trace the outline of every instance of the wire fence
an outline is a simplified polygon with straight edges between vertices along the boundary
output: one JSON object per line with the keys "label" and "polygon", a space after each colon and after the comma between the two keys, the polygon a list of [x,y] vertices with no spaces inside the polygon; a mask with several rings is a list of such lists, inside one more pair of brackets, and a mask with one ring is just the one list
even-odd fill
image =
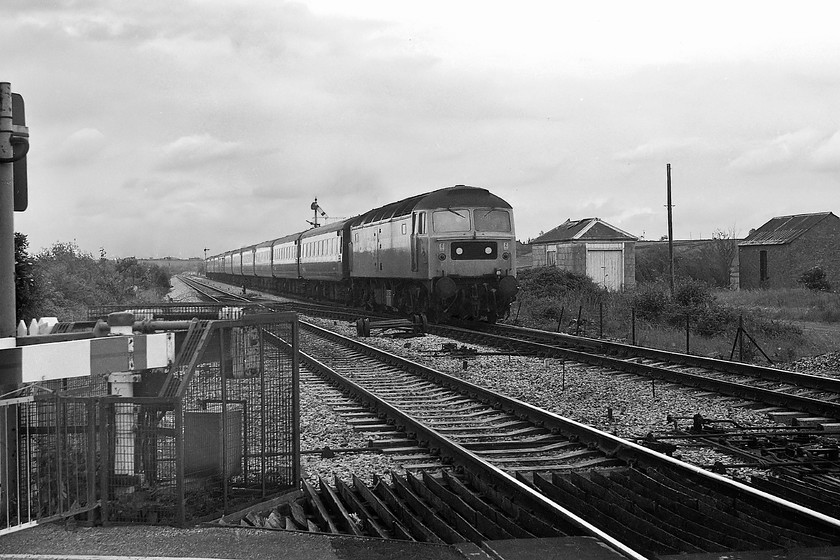
{"label": "wire fence", "polygon": [[87,522],[176,524],[215,518],[296,487],[300,477],[299,454],[298,327],[296,315],[289,312],[246,316],[234,321],[202,321],[191,333],[190,356],[183,357],[167,369],[150,370],[131,376],[132,396],[111,396],[112,385],[125,379],[105,376],[60,380],[24,386],[14,397],[0,400],[0,525],[0,534],[50,520],[84,514]]}

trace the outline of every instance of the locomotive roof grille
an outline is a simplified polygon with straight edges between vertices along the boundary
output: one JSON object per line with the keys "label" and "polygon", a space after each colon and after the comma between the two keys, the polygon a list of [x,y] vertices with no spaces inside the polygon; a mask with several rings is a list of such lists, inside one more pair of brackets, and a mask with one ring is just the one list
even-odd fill
{"label": "locomotive roof grille", "polygon": [[462,185],[445,188],[418,195],[377,208],[359,216],[352,220],[351,226],[355,226],[402,216],[409,214],[414,210],[441,208],[456,206],[487,206],[499,208],[511,209],[510,205],[500,198],[490,193],[487,189]]}

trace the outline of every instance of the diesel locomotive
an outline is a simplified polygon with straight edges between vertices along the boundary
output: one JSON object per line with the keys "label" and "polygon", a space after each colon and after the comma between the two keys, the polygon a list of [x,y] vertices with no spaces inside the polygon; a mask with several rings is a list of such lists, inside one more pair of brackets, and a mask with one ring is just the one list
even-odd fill
{"label": "diesel locomotive", "polygon": [[518,291],[516,276],[516,246],[513,211],[507,202],[483,188],[458,185],[414,196],[373,209],[354,217],[209,257],[205,263],[208,278],[244,287],[324,299],[364,308],[395,310],[407,315],[422,314],[439,321],[451,318],[494,321],[508,313]]}

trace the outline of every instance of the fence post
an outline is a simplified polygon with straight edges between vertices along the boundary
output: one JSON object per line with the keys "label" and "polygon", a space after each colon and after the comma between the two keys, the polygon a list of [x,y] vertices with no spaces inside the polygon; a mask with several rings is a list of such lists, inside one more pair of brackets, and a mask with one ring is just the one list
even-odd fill
{"label": "fence post", "polygon": [[636,346],[636,326],[635,311],[635,307],[631,307],[631,345]]}
{"label": "fence post", "polygon": [[293,341],[292,354],[292,390],[293,394],[292,413],[292,419],[293,435],[292,442],[293,470],[293,476],[292,485],[298,485],[301,477],[300,454],[300,399],[299,366],[300,361],[299,352],[299,323],[296,316],[292,322],[292,337]]}
{"label": "fence post", "polygon": [[[228,427],[227,418],[228,411],[227,404],[227,377],[222,371],[221,376],[221,428],[222,442],[221,446],[222,458],[222,470],[223,514],[228,514],[229,476],[227,470],[228,461],[226,440]],[[220,362],[226,362],[228,357],[225,352],[225,348],[233,357],[236,347],[242,342],[233,337],[236,336],[234,327],[220,329],[220,342],[222,346],[222,352],[220,356]],[[236,375],[237,364],[231,362],[230,377]],[[243,473],[246,486],[247,484],[247,468]],[[226,346],[225,341],[230,338],[230,344]],[[244,451],[247,453],[247,446]]]}
{"label": "fence post", "polygon": [[177,524],[182,527],[186,525],[185,502],[185,454],[183,404],[181,397],[175,397],[174,404],[174,417],[176,465],[176,491],[177,503],[176,510]]}
{"label": "fence post", "polygon": [[100,445],[100,495],[101,505],[100,505],[102,525],[107,526],[109,522],[109,474],[112,468],[111,463],[109,439],[109,433],[111,426],[108,410],[109,406],[105,399],[99,399],[99,423],[100,429],[99,433]]}
{"label": "fence post", "polygon": [[686,343],[686,351],[685,349],[686,354],[690,354],[690,345],[689,347],[690,339],[690,316],[687,312],[686,317],[685,329]]}
{"label": "fence post", "polygon": [[576,323],[576,329],[575,336],[579,336],[580,332],[580,326],[582,310],[582,306],[583,305],[579,306],[579,310]]}
{"label": "fence post", "polygon": [[558,320],[556,332],[560,332],[563,316],[564,316],[565,306],[563,306],[562,305],[560,314]]}
{"label": "fence post", "polygon": [[[62,514],[65,510],[64,480],[65,462],[67,455],[64,448],[62,434],[66,434],[67,428],[66,424],[67,420],[65,411],[66,409],[61,398],[57,394],[54,399],[54,413],[56,422],[55,439],[56,468],[55,472],[56,480],[56,510],[49,513],[56,514]],[[66,508],[69,509],[69,503]]]}
{"label": "fence post", "polygon": [[603,338],[603,302],[601,302],[599,306],[599,317],[600,321],[599,334],[599,338]]}
{"label": "fence post", "polygon": [[[264,345],[265,343],[263,326],[259,326],[259,360],[260,382],[260,435],[261,439],[260,446],[260,468],[261,490],[261,497],[265,498],[267,494],[266,479],[266,452],[267,426],[266,399],[265,358]],[[243,470],[243,472],[247,471],[247,464]]]}
{"label": "fence post", "polygon": [[743,313],[739,317],[739,324],[737,336],[739,345],[739,362],[743,363],[744,359],[744,355],[743,334],[744,331],[743,326]]}
{"label": "fence post", "polygon": [[[87,506],[90,507],[96,502],[97,496],[96,488],[97,484],[96,475],[97,466],[96,453],[96,448],[97,426],[101,424],[97,420],[97,415],[100,411],[100,398],[95,398],[86,401],[87,417],[87,469],[86,473],[87,493]],[[88,512],[88,522],[93,524],[95,520],[95,510],[91,508]],[[104,464],[100,468],[104,468]]]}

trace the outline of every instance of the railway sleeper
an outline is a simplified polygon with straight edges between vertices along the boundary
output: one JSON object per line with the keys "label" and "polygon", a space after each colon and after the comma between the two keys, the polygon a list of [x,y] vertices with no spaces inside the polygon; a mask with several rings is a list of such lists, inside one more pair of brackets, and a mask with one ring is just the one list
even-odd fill
{"label": "railway sleeper", "polygon": [[690,495],[699,497],[699,510],[707,516],[726,515],[735,526],[742,526],[745,531],[751,531],[784,548],[800,546],[828,546],[831,542],[831,536],[815,534],[815,528],[807,527],[790,517],[790,512],[786,510],[776,513],[769,502],[757,506],[732,496],[725,496],[720,492],[706,486],[697,480],[677,479],[677,474],[648,468],[648,474],[657,480]]}
{"label": "railway sleeper", "polygon": [[[588,502],[586,494],[572,484],[554,484],[553,477],[549,478],[540,473],[534,473],[533,479],[536,487],[548,497],[584,519],[594,520],[602,519],[604,514],[600,509]],[[648,554],[676,554],[680,551],[658,540],[653,536],[622,524],[616,524],[611,527],[612,536],[631,546],[635,549]]]}
{"label": "railway sleeper", "polygon": [[617,486],[637,496],[644,496],[668,514],[680,518],[685,526],[694,528],[711,540],[731,550],[764,549],[774,547],[775,543],[761,539],[754,535],[744,535],[736,536],[732,534],[730,525],[723,520],[716,518],[698,518],[697,501],[683,494],[664,492],[657,485],[647,483],[650,479],[635,476],[639,471],[625,469],[610,471],[609,476]]}

